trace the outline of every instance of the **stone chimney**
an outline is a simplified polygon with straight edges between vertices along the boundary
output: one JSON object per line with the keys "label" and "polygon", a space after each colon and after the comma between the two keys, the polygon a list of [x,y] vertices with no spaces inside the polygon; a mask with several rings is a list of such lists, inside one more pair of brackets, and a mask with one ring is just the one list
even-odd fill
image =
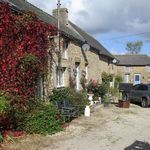
{"label": "stone chimney", "polygon": [[[68,25],[68,9],[66,8],[60,8],[59,18],[61,23],[65,24],[63,25]],[[53,12],[52,12],[54,17],[57,18],[58,18],[58,9],[54,9]]]}

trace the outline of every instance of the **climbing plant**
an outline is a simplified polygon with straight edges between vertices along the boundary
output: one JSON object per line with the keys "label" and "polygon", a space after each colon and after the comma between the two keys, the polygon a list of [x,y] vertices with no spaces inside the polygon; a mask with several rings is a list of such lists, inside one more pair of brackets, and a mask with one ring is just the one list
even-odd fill
{"label": "climbing plant", "polygon": [[[47,50],[50,49],[50,54],[53,54],[52,43],[48,40],[48,36],[53,36],[57,32],[55,27],[39,20],[37,16],[33,12],[28,12],[23,14],[19,14],[12,12],[8,4],[3,2],[0,6],[0,61],[0,91],[6,92],[9,97],[9,101],[11,105],[17,104],[22,109],[26,107],[25,104],[26,99],[29,99],[34,97],[37,91],[37,80],[40,74],[45,73],[46,71],[47,59],[48,55]],[[15,100],[17,96],[17,101]]]}

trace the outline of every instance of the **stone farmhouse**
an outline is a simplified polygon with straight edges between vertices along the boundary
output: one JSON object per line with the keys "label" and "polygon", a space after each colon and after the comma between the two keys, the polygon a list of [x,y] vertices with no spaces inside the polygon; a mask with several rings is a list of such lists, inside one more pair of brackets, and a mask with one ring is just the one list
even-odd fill
{"label": "stone farmhouse", "polygon": [[116,55],[114,56],[118,59],[119,63],[116,65],[118,65],[117,69],[117,73],[121,75],[124,80],[125,83],[131,83],[135,84],[144,83],[150,83],[150,57],[146,55]]}
{"label": "stone farmhouse", "polygon": [[[68,10],[65,8],[60,8],[60,29],[59,48],[61,52],[61,59],[56,55],[53,63],[53,67],[52,72],[49,68],[49,74],[45,77],[41,77],[40,84],[40,94],[42,98],[47,98],[53,87],[57,88],[69,86],[69,79],[72,78],[76,84],[76,89],[79,90],[81,89],[80,80],[83,75],[88,81],[91,79],[97,80],[101,83],[101,76],[102,72],[112,73],[110,74],[116,75],[117,71],[116,66],[112,63],[115,57],[107,50],[95,39],[89,34],[73,23],[68,19]],[[0,0],[0,2],[8,2],[12,10],[21,13],[29,11],[33,12],[37,15],[39,19],[47,23],[57,26],[58,22],[57,17],[57,9],[53,10],[53,16],[45,12],[31,4],[25,0]],[[83,44],[88,44],[91,48],[87,51],[83,50]],[[58,37],[48,37],[54,40],[58,43]]]}
{"label": "stone farmhouse", "polygon": [[[82,89],[80,82],[80,80],[84,75],[88,82],[91,79],[98,80],[101,84],[101,76],[102,72],[106,72],[111,74],[115,77],[116,74],[121,75],[124,80],[123,82],[136,84],[141,83],[150,83],[150,60],[149,56],[143,55],[116,55],[114,56],[106,49],[95,39],[89,34],[73,23],[69,21],[68,14],[68,10],[65,8],[60,8],[60,38],[58,41],[58,37],[50,37],[49,36],[50,40],[54,40],[57,44],[57,48],[61,51],[61,60],[56,53],[54,59],[52,66],[53,66],[52,70],[49,69],[48,75],[41,77],[40,82],[40,94],[42,98],[48,97],[53,88],[58,88],[65,87],[69,86],[70,78],[74,81],[76,85],[76,89],[78,90]],[[21,13],[29,11],[33,12],[37,15],[39,19],[47,23],[55,25],[57,28],[58,21],[57,16],[58,10],[56,9],[53,10],[52,15],[48,14],[40,9],[31,4],[25,0],[0,0],[0,2],[8,2],[12,10]],[[87,51],[83,51],[83,45],[88,44],[91,48]],[[117,65],[112,63],[115,57],[118,61]],[[49,68],[50,61],[47,67]],[[59,47],[58,45],[59,40]]]}

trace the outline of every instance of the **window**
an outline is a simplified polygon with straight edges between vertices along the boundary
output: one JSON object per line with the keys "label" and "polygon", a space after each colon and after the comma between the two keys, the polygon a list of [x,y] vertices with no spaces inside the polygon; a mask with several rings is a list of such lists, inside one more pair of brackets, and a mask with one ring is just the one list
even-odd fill
{"label": "window", "polygon": [[133,87],[134,90],[138,90],[140,85],[138,84]]}
{"label": "window", "polygon": [[138,90],[147,91],[148,91],[148,86],[146,85],[140,85]]}
{"label": "window", "polygon": [[135,75],[135,81],[139,81],[140,79],[138,75]]}
{"label": "window", "polygon": [[69,44],[67,40],[64,40],[63,47],[63,53],[62,57],[65,59],[68,59],[68,44]]}
{"label": "window", "polygon": [[130,83],[130,74],[125,74],[124,82],[126,83]]}
{"label": "window", "polygon": [[56,72],[56,77],[57,87],[61,87],[64,86],[64,76],[65,68],[60,68],[58,69],[57,67]]}

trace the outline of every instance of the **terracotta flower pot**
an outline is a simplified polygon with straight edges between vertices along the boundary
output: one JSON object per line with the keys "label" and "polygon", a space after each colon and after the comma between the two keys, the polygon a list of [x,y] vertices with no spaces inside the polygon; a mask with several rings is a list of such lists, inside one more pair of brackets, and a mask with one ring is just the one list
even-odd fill
{"label": "terracotta flower pot", "polygon": [[130,106],[130,101],[128,100],[119,100],[118,105],[120,108],[129,108]]}

